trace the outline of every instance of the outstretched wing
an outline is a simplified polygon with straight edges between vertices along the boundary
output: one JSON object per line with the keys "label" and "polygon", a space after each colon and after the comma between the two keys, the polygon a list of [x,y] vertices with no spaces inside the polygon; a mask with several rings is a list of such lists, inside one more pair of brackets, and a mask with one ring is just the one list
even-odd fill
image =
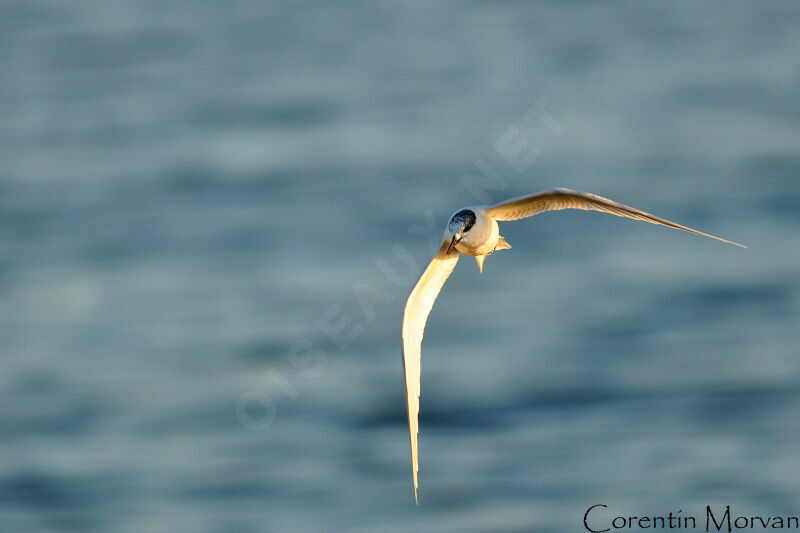
{"label": "outstretched wing", "polygon": [[448,253],[450,242],[444,242],[422,275],[408,298],[405,308],[402,328],[403,348],[403,359],[405,376],[413,478],[415,500],[418,504],[418,482],[417,478],[418,466],[417,438],[421,367],[421,343],[427,319],[434,303],[442,287],[458,261],[459,253],[454,249]]}
{"label": "outstretched wing", "polygon": [[515,220],[532,216],[548,211],[570,209],[593,210],[678,229],[744,248],[744,245],[714,236],[676,223],[593,194],[561,188],[514,199],[495,205],[487,209],[487,214],[492,218],[499,221]]}

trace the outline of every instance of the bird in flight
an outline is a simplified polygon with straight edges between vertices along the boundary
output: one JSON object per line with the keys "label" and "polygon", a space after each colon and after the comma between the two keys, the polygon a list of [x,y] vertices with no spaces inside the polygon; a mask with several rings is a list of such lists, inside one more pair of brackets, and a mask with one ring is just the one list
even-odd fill
{"label": "bird in flight", "polygon": [[472,206],[459,210],[451,216],[445,231],[443,243],[409,295],[405,308],[402,327],[403,353],[415,502],[418,504],[418,420],[421,373],[421,343],[427,319],[440,290],[453,270],[461,254],[474,256],[481,273],[486,257],[496,251],[512,248],[499,233],[498,221],[510,221],[530,217],[544,212],[568,209],[593,210],[682,230],[744,248],[746,246],[699,231],[590,193],[559,188],[553,190],[513,199],[491,206]]}

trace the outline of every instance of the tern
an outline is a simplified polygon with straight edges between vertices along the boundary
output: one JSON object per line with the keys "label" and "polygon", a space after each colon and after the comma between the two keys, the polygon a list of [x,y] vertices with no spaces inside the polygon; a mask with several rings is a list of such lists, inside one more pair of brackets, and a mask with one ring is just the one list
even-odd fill
{"label": "tern", "polygon": [[513,199],[491,206],[470,206],[459,210],[452,215],[445,231],[442,245],[416,284],[409,296],[405,307],[402,327],[403,355],[411,451],[412,471],[415,501],[418,505],[418,419],[421,375],[421,344],[427,319],[439,292],[456,265],[461,253],[475,257],[481,274],[487,256],[498,250],[511,249],[510,245],[499,233],[498,221],[510,221],[530,217],[544,212],[568,209],[593,210],[681,230],[744,248],[744,245],[714,236],[593,194],[562,188],[552,190]]}

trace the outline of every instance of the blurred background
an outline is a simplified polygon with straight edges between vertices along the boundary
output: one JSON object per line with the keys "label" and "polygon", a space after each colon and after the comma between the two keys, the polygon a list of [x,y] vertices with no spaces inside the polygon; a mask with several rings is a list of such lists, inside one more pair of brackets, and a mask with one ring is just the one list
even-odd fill
{"label": "blurred background", "polygon": [[[230,532],[293,531],[581,531],[584,511],[593,504],[608,504],[607,516],[677,513],[703,517],[705,505],[730,505],[737,514],[800,514],[800,361],[800,252],[800,9],[796,3],[485,2],[147,1],[3,1],[0,8],[0,531]],[[462,260],[434,308],[423,345],[420,451],[420,507],[413,504],[400,340],[402,305],[453,211],[465,205],[499,200],[558,186],[590,191],[750,246],[747,251],[684,233],[596,213],[557,212],[501,227],[513,250],[492,255],[480,277],[473,259]]]}

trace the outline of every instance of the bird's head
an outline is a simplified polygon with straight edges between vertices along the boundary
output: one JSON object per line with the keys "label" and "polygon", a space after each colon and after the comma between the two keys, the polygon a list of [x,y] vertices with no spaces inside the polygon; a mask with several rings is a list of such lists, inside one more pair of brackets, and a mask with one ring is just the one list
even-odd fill
{"label": "bird's head", "polygon": [[448,249],[448,254],[452,249],[474,225],[476,221],[476,215],[471,209],[462,209],[452,216],[448,224],[448,237],[450,240],[450,245]]}

